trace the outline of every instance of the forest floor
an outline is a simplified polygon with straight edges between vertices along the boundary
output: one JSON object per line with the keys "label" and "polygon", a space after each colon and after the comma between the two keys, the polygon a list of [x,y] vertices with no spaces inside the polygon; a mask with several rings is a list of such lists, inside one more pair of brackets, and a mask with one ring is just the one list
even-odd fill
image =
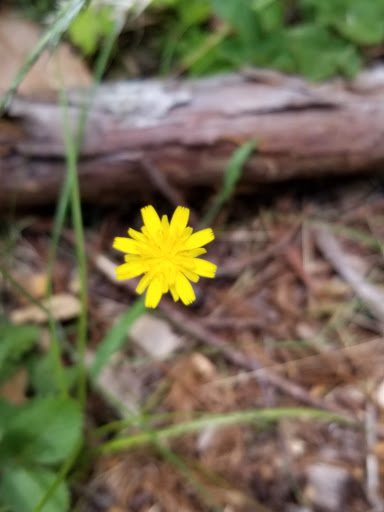
{"label": "forest floor", "polygon": [[[216,238],[208,252],[209,260],[219,265],[216,279],[203,279],[195,287],[197,301],[189,308],[164,297],[157,312],[146,312],[134,322],[123,349],[113,356],[103,370],[96,386],[89,388],[85,424],[91,446],[112,438],[111,432],[100,432],[100,438],[94,436],[95,428],[123,417],[134,417],[121,433],[130,436],[151,431],[125,450],[98,456],[91,465],[85,462],[72,476],[74,493],[80,510],[117,512],[130,511],[198,512],[207,510],[281,512],[363,512],[384,510],[384,353],[382,330],[384,323],[384,196],[380,178],[297,183],[281,186],[255,198],[250,191],[234,197],[213,225]],[[139,206],[133,205],[124,211],[110,209],[86,214],[86,236],[88,263],[88,323],[87,356],[91,359],[100,341],[118,318],[136,298],[130,283],[115,281],[113,270],[122,260],[111,248],[114,236],[123,236],[128,227],[140,228]],[[13,223],[13,247],[8,268],[11,275],[38,301],[44,296],[50,243],[51,218],[48,212],[20,218]],[[79,282],[76,271],[72,230],[67,228],[60,244],[53,277],[53,295],[60,298],[56,314],[70,339],[78,309]],[[15,287],[5,286],[3,296],[6,311],[15,323],[40,322],[41,338],[38,350],[43,354],[49,347],[44,318]],[[209,421],[178,436],[158,434],[179,422],[192,422],[201,413],[221,414],[233,419],[238,412],[241,420],[221,425]],[[28,399],[28,382],[22,368],[2,389],[3,397],[20,403]],[[190,196],[190,207],[198,220],[203,215],[201,193]],[[154,205],[165,214],[173,208],[160,197],[154,197]],[[247,411],[264,411],[256,421],[247,421]],[[302,407],[309,407],[312,412],[306,415]]]}

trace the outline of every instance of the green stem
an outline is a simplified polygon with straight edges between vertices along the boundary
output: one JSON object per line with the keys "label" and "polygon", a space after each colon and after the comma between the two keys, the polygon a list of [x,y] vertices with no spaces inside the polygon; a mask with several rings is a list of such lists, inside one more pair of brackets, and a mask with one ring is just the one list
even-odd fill
{"label": "green stem", "polygon": [[[215,426],[220,427],[232,425],[238,423],[269,422],[274,422],[286,418],[319,419],[331,421],[346,422],[348,421],[341,416],[328,412],[315,409],[303,408],[279,408],[263,409],[216,415],[207,415],[201,418],[178,424],[156,431],[156,440],[163,441],[185,434],[198,431],[208,426]],[[96,449],[96,453],[111,453],[120,451],[139,446],[147,443],[153,441],[153,437],[147,431],[139,434],[112,440],[101,445]]]}
{"label": "green stem", "polygon": [[56,18],[53,24],[43,35],[38,42],[36,46],[30,53],[26,59],[7,92],[0,103],[0,113],[9,106],[13,99],[21,82],[40,56],[43,51],[51,45],[56,43],[67,29],[73,20],[84,6],[90,1],[88,0],[68,0],[57,13]]}
{"label": "green stem", "polygon": [[59,238],[62,231],[69,202],[71,203],[72,219],[76,242],[76,251],[81,287],[80,291],[81,311],[78,322],[77,349],[78,358],[80,362],[79,367],[78,396],[81,403],[85,404],[86,394],[86,376],[84,360],[86,347],[87,331],[87,276],[85,242],[84,238],[80,191],[77,168],[77,164],[86,125],[87,116],[98,85],[103,74],[115,41],[119,32],[120,23],[116,23],[113,30],[107,35],[95,69],[93,86],[87,99],[82,108],[75,143],[71,134],[68,116],[68,104],[62,90],[60,96],[64,114],[64,134],[67,163],[67,172],[56,215],[49,265],[50,276],[51,278]]}
{"label": "green stem", "polygon": [[66,153],[68,181],[70,182],[70,193],[72,220],[76,243],[75,248],[80,284],[80,294],[81,310],[78,321],[78,327],[76,349],[79,360],[82,364],[79,365],[78,392],[78,399],[83,406],[86,398],[86,375],[83,370],[85,354],[87,333],[87,280],[86,257],[82,215],[79,183],[77,165],[77,153],[71,132],[68,113],[68,104],[64,93],[61,89],[60,95],[60,99],[63,110],[64,132],[64,137]]}

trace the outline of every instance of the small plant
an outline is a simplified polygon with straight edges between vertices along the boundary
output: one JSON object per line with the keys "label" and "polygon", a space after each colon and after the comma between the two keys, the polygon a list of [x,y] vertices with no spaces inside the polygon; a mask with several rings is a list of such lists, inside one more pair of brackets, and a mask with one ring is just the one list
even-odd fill
{"label": "small plant", "polygon": [[[34,396],[21,405],[12,404],[4,399],[0,399],[0,464],[1,470],[0,501],[12,510],[19,512],[33,512],[45,498],[44,512],[65,512],[69,506],[69,491],[66,483],[57,476],[58,465],[67,459],[68,455],[79,447],[82,436],[82,414],[79,404],[74,400],[54,392],[49,395],[33,383],[41,382],[41,369],[34,364],[35,358],[33,350],[39,335],[39,330],[33,326],[17,326],[3,322],[0,331],[0,379],[1,385],[12,377],[21,367],[28,368],[30,390]],[[46,361],[40,355],[38,361]]]}
{"label": "small plant", "polygon": [[186,0],[168,2],[158,0],[155,5],[161,6],[168,5],[171,13],[162,41],[163,69],[164,73],[174,69],[184,71],[193,76],[236,69],[246,65],[276,68],[284,72],[301,74],[311,79],[320,80],[339,74],[350,77],[355,75],[362,66],[365,47],[382,43],[384,39],[384,28],[382,21],[384,14],[384,3],[378,0],[369,2],[362,0],[298,0],[290,2],[283,0],[201,0],[191,3]]}

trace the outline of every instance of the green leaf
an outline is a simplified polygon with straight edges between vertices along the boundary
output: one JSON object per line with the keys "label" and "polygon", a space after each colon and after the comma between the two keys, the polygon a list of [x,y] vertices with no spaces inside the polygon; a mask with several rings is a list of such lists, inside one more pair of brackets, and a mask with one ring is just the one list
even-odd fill
{"label": "green leaf", "polygon": [[194,25],[200,24],[206,21],[209,17],[210,13],[210,9],[208,3],[204,0],[195,0],[191,3],[190,0],[184,0],[180,1],[176,4],[178,13],[179,20],[178,21],[182,26],[187,27]]}
{"label": "green leaf", "polygon": [[81,11],[71,24],[68,30],[69,37],[74,44],[80,48],[85,55],[93,55],[96,51],[101,37],[109,33],[113,28],[114,23],[111,9],[107,6],[96,8],[91,5],[88,8]]}
{"label": "green leaf", "polygon": [[0,382],[3,382],[12,375],[12,374],[17,368],[17,364],[24,355],[36,342],[39,335],[39,331],[37,327],[29,325],[18,326],[5,323],[0,323]]}
{"label": "green leaf", "polygon": [[[18,411],[18,407],[14,404],[8,402],[1,398],[0,399],[0,440],[2,439],[7,429],[8,424],[14,414]],[[1,441],[0,444],[1,447]]]}
{"label": "green leaf", "polygon": [[259,41],[261,34],[256,15],[249,0],[208,0],[214,13],[225,21],[230,25],[235,28],[239,37],[250,50],[255,47]]}
{"label": "green leaf", "polygon": [[[31,469],[10,467],[4,467],[2,473],[2,477],[0,489],[0,496],[3,503],[9,507],[14,512],[32,512],[41,501],[50,487],[56,479],[56,474],[46,469],[38,468]],[[64,482],[61,482],[45,506],[43,507],[42,512],[67,512],[69,509],[69,492]]]}
{"label": "green leaf", "polygon": [[[30,358],[26,365],[29,372],[29,383],[35,393],[41,396],[44,395],[57,395],[61,390],[56,373],[56,362],[54,353],[51,351],[43,355],[39,354]],[[66,381],[66,388],[71,389],[74,387],[78,373],[76,366],[69,367],[64,367],[63,370],[64,377]]]}
{"label": "green leaf", "polygon": [[253,2],[253,9],[257,16],[261,28],[264,33],[269,34],[275,32],[283,27],[284,19],[284,13],[283,4],[278,0],[257,0]]}
{"label": "green leaf", "polygon": [[302,0],[301,4],[304,12],[311,14],[316,22],[320,24],[327,25],[339,31],[343,36],[357,44],[366,45],[377,44],[384,40],[384,25],[383,21],[384,13],[384,2],[380,0],[379,1],[355,0]]}
{"label": "green leaf", "polygon": [[113,354],[122,348],[123,344],[125,343],[130,329],[134,321],[145,311],[144,296],[138,299],[117,321],[109,330],[101,342],[96,352],[94,361],[92,365],[90,373],[92,378],[96,379],[104,366]]}
{"label": "green leaf", "polygon": [[286,32],[286,47],[296,64],[296,71],[314,80],[322,80],[338,73],[341,73],[351,77],[357,73],[361,65],[359,57],[356,50],[353,46],[339,38],[324,27],[311,24],[304,24],[299,27],[290,28]]}
{"label": "green leaf", "polygon": [[19,408],[2,424],[3,434],[0,443],[0,459],[4,462],[11,460],[21,461],[25,464],[33,462],[47,464],[57,463],[65,459],[69,452],[74,448],[81,438],[82,416],[78,403],[71,399],[55,397],[56,398],[34,399]]}
{"label": "green leaf", "polygon": [[383,21],[384,15],[384,7],[383,2],[365,1],[354,1],[350,6],[345,16],[336,22],[335,25],[343,35],[358,44],[367,45],[377,44],[383,41],[384,37],[384,25]]}
{"label": "green leaf", "polygon": [[336,35],[325,27],[314,24],[302,24],[288,28],[270,38],[259,46],[255,52],[255,63],[262,66],[271,65],[283,71],[301,74],[313,80],[321,80],[337,74],[342,74],[352,78],[361,67],[361,61],[358,52],[354,46]]}

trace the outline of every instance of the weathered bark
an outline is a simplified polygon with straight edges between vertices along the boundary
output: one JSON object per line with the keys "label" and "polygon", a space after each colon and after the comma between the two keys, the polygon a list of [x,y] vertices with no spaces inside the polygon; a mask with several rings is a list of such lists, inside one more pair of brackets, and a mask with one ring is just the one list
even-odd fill
{"label": "weathered bark", "polygon": [[[78,170],[83,198],[88,201],[111,202],[154,186],[155,180],[149,178],[148,166],[154,167],[169,184],[181,187],[200,185],[217,186],[221,179],[229,157],[237,146],[250,139],[257,139],[257,148],[245,166],[242,182],[249,185],[286,180],[293,177],[315,177],[333,174],[369,172],[381,167],[384,162],[384,85],[378,81],[361,86],[360,82],[349,88],[338,82],[317,86],[273,73],[251,71],[244,74],[197,81],[158,82],[148,81],[102,86],[96,96],[88,118]],[[65,150],[62,132],[62,110],[57,100],[41,101],[18,97],[11,106],[7,118],[0,122],[0,207],[12,204],[34,205],[52,202],[56,199],[65,171]],[[71,91],[69,95],[69,117],[74,131],[87,91]]]}

